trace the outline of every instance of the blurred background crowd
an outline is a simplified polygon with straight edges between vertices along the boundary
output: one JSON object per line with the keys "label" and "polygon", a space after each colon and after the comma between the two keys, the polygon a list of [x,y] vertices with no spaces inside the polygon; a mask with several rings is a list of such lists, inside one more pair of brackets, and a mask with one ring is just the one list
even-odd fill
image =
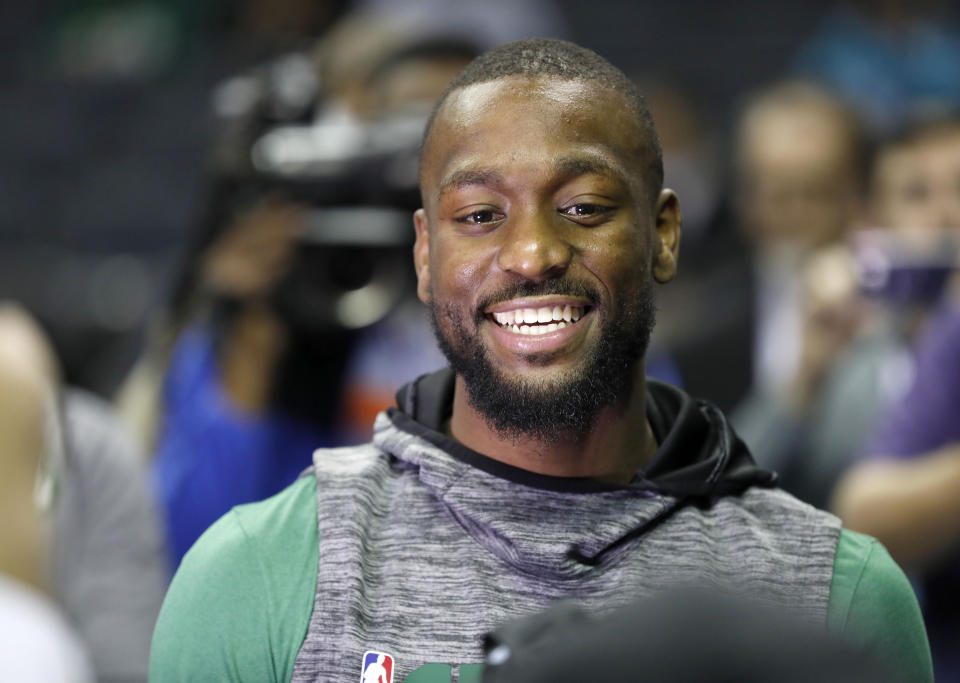
{"label": "blurred background crowd", "polygon": [[954,3],[912,0],[742,2],[582,0],[403,0],[41,0],[0,5],[0,374],[0,611],[0,678],[15,680],[144,680],[151,630],[170,576],[196,537],[231,506],[273,495],[309,465],[314,448],[363,441],[400,384],[443,363],[413,289],[411,212],[419,206],[416,159],[425,117],[450,78],[480,51],[530,35],[567,38],[598,51],[642,84],[661,136],[667,185],[677,191],[685,217],[679,278],[661,291],[648,371],[724,408],[760,463],[779,472],[783,488],[883,541],[914,581],[927,621],[939,681],[960,681],[960,129],[960,17]]}

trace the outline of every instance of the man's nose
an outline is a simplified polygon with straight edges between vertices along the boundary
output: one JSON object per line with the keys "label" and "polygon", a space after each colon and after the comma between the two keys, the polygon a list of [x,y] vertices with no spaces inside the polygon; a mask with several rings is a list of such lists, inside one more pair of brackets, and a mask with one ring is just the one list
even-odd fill
{"label": "man's nose", "polygon": [[503,231],[504,242],[499,251],[498,262],[501,269],[532,280],[544,280],[560,276],[565,273],[570,264],[574,251],[564,234],[564,227],[559,216],[544,215],[539,212],[530,212],[520,216],[514,216],[507,230]]}

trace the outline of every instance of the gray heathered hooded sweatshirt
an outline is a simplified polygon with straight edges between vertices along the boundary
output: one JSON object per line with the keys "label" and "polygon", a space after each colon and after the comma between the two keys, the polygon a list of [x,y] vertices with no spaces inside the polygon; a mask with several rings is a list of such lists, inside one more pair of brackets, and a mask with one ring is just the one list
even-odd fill
{"label": "gray heathered hooded sweatshirt", "polygon": [[[647,415],[660,447],[649,465],[627,486],[533,474],[495,461],[449,440],[439,430],[452,408],[453,375],[446,371],[421,378],[398,394],[399,407],[377,418],[373,444],[318,452],[313,459],[318,491],[319,565],[316,599],[308,631],[295,663],[294,681],[356,681],[364,653],[372,650],[392,656],[392,681],[448,681],[460,665],[483,662],[482,635],[504,621],[540,610],[561,599],[571,599],[591,610],[608,610],[680,583],[736,587],[824,623],[826,615],[840,521],[773,488],[774,475],[759,469],[718,410],[665,384],[648,381]],[[460,681],[476,677],[475,667],[462,667]]]}

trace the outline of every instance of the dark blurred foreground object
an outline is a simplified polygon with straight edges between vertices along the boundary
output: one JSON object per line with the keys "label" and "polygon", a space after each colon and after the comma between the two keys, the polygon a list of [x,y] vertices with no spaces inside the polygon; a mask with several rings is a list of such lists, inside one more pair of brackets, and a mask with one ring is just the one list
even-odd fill
{"label": "dark blurred foreground object", "polygon": [[669,592],[654,598],[642,600],[599,618],[570,603],[562,603],[542,613],[505,624],[485,637],[486,661],[483,683],[569,683],[600,680],[711,683],[719,681],[786,682],[817,681],[874,682],[898,680],[882,672],[875,662],[824,631],[797,618],[748,599],[693,589]]}

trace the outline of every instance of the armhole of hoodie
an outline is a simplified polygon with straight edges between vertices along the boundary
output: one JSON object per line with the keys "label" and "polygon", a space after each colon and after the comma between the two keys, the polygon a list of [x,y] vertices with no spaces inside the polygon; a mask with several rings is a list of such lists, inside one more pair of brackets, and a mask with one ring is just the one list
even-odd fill
{"label": "armhole of hoodie", "polygon": [[878,540],[843,528],[838,541],[828,611],[828,630],[865,649],[891,671],[896,671],[911,681],[933,681],[931,654],[918,602],[908,579]]}

